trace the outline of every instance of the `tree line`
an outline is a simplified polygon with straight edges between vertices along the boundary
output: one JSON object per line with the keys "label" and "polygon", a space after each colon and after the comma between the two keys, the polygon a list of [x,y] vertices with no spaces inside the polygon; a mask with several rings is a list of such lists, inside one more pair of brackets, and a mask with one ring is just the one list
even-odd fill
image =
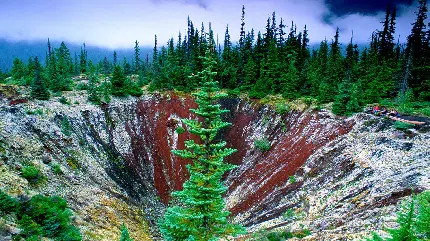
{"label": "tree line", "polygon": [[[199,30],[189,18],[187,31],[183,37],[181,32],[176,39],[172,38],[165,45],[159,47],[156,35],[152,56],[141,57],[139,43],[135,42],[133,61],[119,60],[115,51],[112,62],[108,57],[96,64],[88,60],[88,55],[84,44],[79,55],[75,54],[73,58],[63,41],[58,49],[53,49],[48,39],[48,50],[46,56],[45,66],[40,66],[36,58],[31,58],[26,66],[20,59],[15,59],[10,74],[17,83],[25,85],[43,85],[52,92],[67,91],[73,88],[72,76],[86,74],[90,79],[88,88],[92,99],[103,99],[97,89],[109,89],[111,93],[105,93],[106,98],[111,94],[119,96],[130,95],[140,95],[142,86],[149,85],[149,90],[177,90],[189,92],[194,91],[198,84],[192,76],[203,70],[203,64],[200,56],[204,56],[210,40],[215,44],[212,54],[216,63],[213,68],[218,74],[214,80],[219,82],[221,88],[229,89],[231,93],[248,92],[250,98],[262,98],[269,94],[275,95],[280,94],[289,100],[305,96],[314,97],[321,103],[334,102],[333,111],[338,114],[349,114],[360,110],[364,104],[379,102],[381,99],[407,95],[422,101],[430,101],[430,28],[428,28],[426,0],[419,0],[416,17],[406,44],[400,44],[395,35],[397,11],[395,5],[388,5],[380,30],[375,30],[370,38],[370,44],[363,50],[359,50],[352,37],[346,48],[346,54],[342,54],[339,28],[330,41],[326,39],[322,41],[317,49],[310,49],[307,25],[300,32],[292,21],[288,29],[283,18],[278,19],[275,12],[267,19],[265,31],[256,33],[253,29],[246,29],[245,7],[242,8],[241,26],[238,43],[232,43],[229,27],[226,27],[223,44],[214,36],[211,26],[206,30],[203,22]],[[103,88],[99,88],[101,76],[110,76],[110,83],[103,82]],[[43,87],[35,87],[39,93]],[[41,72],[39,81],[37,72]]]}

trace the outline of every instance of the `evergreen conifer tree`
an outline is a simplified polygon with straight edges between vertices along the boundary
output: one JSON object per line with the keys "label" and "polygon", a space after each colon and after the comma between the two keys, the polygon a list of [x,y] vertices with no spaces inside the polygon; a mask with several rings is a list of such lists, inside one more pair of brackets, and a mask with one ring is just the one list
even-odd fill
{"label": "evergreen conifer tree", "polygon": [[[425,74],[421,74],[422,69],[427,73],[428,72],[427,67],[425,63],[425,58],[423,49],[426,41],[425,39],[426,35],[425,28],[426,30],[427,10],[427,0],[418,0],[419,5],[418,8],[417,17],[407,41],[406,56],[407,61],[406,68],[406,72],[411,72],[413,78],[408,78],[408,86],[413,89],[414,93],[417,95],[422,92],[422,88],[425,77],[429,77]],[[430,90],[423,90],[428,91]]]}
{"label": "evergreen conifer tree", "polygon": [[121,234],[120,239],[119,241],[133,241],[133,240],[130,236],[128,229],[125,225],[126,224],[122,224],[120,230]]}
{"label": "evergreen conifer tree", "polygon": [[132,72],[132,68],[129,62],[127,61],[126,57],[124,57],[123,62],[122,69],[125,76],[126,74],[126,76],[131,74]]}
{"label": "evergreen conifer tree", "polygon": [[31,86],[31,96],[36,99],[43,100],[48,100],[50,96],[49,92],[41,75],[41,66],[38,60],[37,56],[34,61],[34,79]]}
{"label": "evergreen conifer tree", "polygon": [[425,191],[415,196],[414,195],[408,200],[402,202],[397,213],[397,222],[399,227],[394,229],[388,229],[388,233],[390,234],[391,238],[384,239],[375,233],[372,238],[366,239],[369,241],[426,241],[430,239],[430,191]]}
{"label": "evergreen conifer tree", "polygon": [[83,49],[81,46],[80,57],[80,72],[83,74],[87,72],[87,55],[86,46],[84,42],[83,47]]}
{"label": "evergreen conifer tree", "polygon": [[113,67],[115,67],[118,63],[117,53],[118,52],[114,51],[113,56]]}
{"label": "evergreen conifer tree", "polygon": [[217,240],[241,233],[244,229],[228,222],[229,212],[225,210],[225,204],[222,196],[227,190],[221,180],[226,171],[233,169],[233,165],[228,164],[223,161],[224,157],[230,155],[237,150],[225,147],[226,141],[218,142],[214,140],[218,131],[232,124],[221,121],[221,114],[227,112],[214,102],[226,95],[219,93],[218,83],[213,80],[217,72],[213,72],[214,62],[212,54],[214,50],[211,40],[203,60],[204,68],[196,77],[201,80],[201,89],[195,94],[198,108],[190,110],[203,119],[203,121],[187,119],[182,121],[187,125],[189,132],[200,137],[201,141],[197,143],[192,140],[186,141],[186,150],[177,150],[171,151],[180,157],[194,160],[192,164],[186,165],[191,177],[184,183],[182,191],[173,192],[173,196],[179,200],[181,205],[168,208],[163,219],[160,223],[160,230],[166,240],[188,240],[200,241]]}
{"label": "evergreen conifer tree", "polygon": [[121,67],[121,66],[116,65],[114,68],[111,80],[112,86],[112,95],[117,96],[125,96],[129,93],[127,93],[127,89],[126,78],[123,71]]}
{"label": "evergreen conifer tree", "polygon": [[134,51],[134,55],[133,70],[135,74],[138,74],[140,70],[141,66],[140,52],[139,43],[136,39],[135,44]]}
{"label": "evergreen conifer tree", "polygon": [[241,90],[245,90],[247,91],[251,90],[257,78],[257,67],[253,59],[254,58],[249,58],[244,68],[245,76],[244,83],[241,87]]}
{"label": "evergreen conifer tree", "polygon": [[74,74],[75,76],[80,74],[80,62],[78,62],[78,58],[76,53],[75,52],[74,59],[74,63],[73,61],[74,69]]}
{"label": "evergreen conifer tree", "polygon": [[100,84],[97,77],[92,73],[90,73],[89,78],[87,93],[88,93],[88,100],[93,103],[96,104],[100,104],[101,102],[101,91],[99,85]]}
{"label": "evergreen conifer tree", "polygon": [[107,57],[104,57],[102,65],[103,71],[102,70],[103,74],[107,75],[110,74],[111,70],[111,66],[109,60],[108,61]]}
{"label": "evergreen conifer tree", "polygon": [[26,67],[23,61],[16,57],[13,62],[13,65],[11,70],[11,74],[14,80],[18,82],[23,82],[26,75]]}
{"label": "evergreen conifer tree", "polygon": [[52,83],[52,88],[55,92],[62,91],[67,91],[72,89],[72,79],[70,78],[73,73],[73,66],[69,50],[63,41],[59,48],[55,50],[55,60],[52,61],[55,66],[55,73],[51,76],[55,78],[51,79]]}

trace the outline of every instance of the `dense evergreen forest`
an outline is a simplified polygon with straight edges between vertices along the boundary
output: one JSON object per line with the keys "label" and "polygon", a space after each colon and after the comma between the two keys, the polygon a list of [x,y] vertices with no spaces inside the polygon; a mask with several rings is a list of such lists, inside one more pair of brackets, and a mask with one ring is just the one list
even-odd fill
{"label": "dense evergreen forest", "polygon": [[[30,56],[32,60],[37,56],[42,64],[45,64],[47,48],[46,40],[25,41],[11,41],[0,37],[0,70],[8,72],[10,71],[13,65],[13,60],[17,57],[27,64]],[[86,44],[86,50],[90,53],[88,56],[88,61],[90,60],[94,63],[101,61],[107,56],[110,61],[112,60],[112,55],[111,57],[112,50],[107,48]],[[115,51],[122,60],[125,56],[130,61],[133,57],[134,51],[130,48],[122,48]],[[72,56],[76,53],[79,56],[82,44],[80,44],[65,42]],[[146,56],[148,53],[152,56],[152,47],[149,46],[140,48],[142,56]],[[50,43],[53,48],[61,46],[61,41],[52,40]]]}
{"label": "dense evergreen forest", "polygon": [[[37,58],[30,58],[27,64],[16,57],[10,73],[1,73],[1,81],[34,87],[32,92],[46,92],[42,94],[33,94],[35,98],[48,99],[49,95],[48,89],[55,93],[74,89],[73,76],[84,75],[89,79],[87,86],[75,86],[89,91],[90,100],[99,103],[110,99],[109,95],[122,96],[131,95],[138,96],[142,94],[142,86],[149,85],[149,90],[176,90],[190,92],[195,90],[198,84],[195,78],[188,78],[203,70],[202,60],[198,57],[204,55],[210,40],[216,43],[211,52],[216,62],[214,69],[218,73],[215,80],[232,95],[238,95],[243,92],[248,93],[250,98],[262,98],[268,95],[280,95],[288,99],[311,97],[322,103],[334,102],[332,111],[338,114],[350,114],[361,110],[365,104],[380,102],[385,99],[395,99],[403,103],[414,100],[419,107],[425,106],[430,99],[430,30],[428,26],[426,1],[420,0],[415,21],[405,44],[399,43],[395,36],[396,24],[396,6],[388,6],[379,31],[375,30],[370,37],[371,41],[367,48],[360,51],[352,36],[346,47],[346,54],[342,54],[338,28],[332,40],[322,40],[318,49],[309,50],[308,28],[304,25],[301,31],[292,21],[288,30],[286,20],[277,17],[275,11],[267,20],[265,32],[256,32],[246,24],[245,6],[242,10],[241,33],[230,33],[227,25],[223,42],[215,39],[210,24],[206,30],[204,23],[199,29],[188,17],[188,29],[185,34],[179,33],[177,39],[170,39],[166,45],[160,46],[156,37],[152,55],[142,56],[139,42],[135,41],[134,56],[130,62],[126,59],[118,59],[116,52],[112,53],[114,61],[110,61],[112,55],[97,63],[88,60],[89,53],[83,44],[79,55],[71,56],[70,51],[63,41],[59,48],[52,48],[48,39],[45,66],[41,66]],[[236,34],[240,36],[238,43],[232,43],[231,34]],[[413,106],[403,106],[406,111]],[[111,76],[107,82],[103,76]]]}

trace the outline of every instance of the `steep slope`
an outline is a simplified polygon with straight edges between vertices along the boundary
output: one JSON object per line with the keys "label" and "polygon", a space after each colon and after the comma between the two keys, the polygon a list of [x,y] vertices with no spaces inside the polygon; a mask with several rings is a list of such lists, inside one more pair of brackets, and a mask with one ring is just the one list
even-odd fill
{"label": "steep slope", "polygon": [[[274,195],[267,198],[270,205],[266,208],[247,213],[248,215],[235,218],[241,222],[260,222],[257,220],[269,220],[252,227],[251,231],[263,228],[270,230],[302,230],[306,228],[311,230],[312,235],[307,238],[313,240],[361,240],[373,231],[381,232],[386,227],[394,227],[396,207],[399,201],[410,196],[413,192],[417,193],[430,189],[430,136],[428,124],[416,130],[400,131],[394,129],[391,120],[381,118],[366,114],[359,114],[350,119],[356,123],[350,132],[338,138],[319,149],[307,159],[305,163],[296,171],[294,175],[296,182],[286,185],[288,190],[281,195]],[[295,214],[278,215],[290,211]]]}
{"label": "steep slope", "polygon": [[[360,235],[376,228],[380,229],[383,218],[379,215],[391,215],[398,198],[411,194],[411,188],[417,191],[428,189],[428,162],[429,144],[425,142],[429,133],[419,133],[408,139],[399,139],[391,136],[395,133],[388,122],[362,114],[349,119],[336,118],[310,110],[302,112],[293,111],[281,116],[267,106],[245,100],[225,99],[221,104],[231,111],[224,117],[234,124],[219,136],[239,151],[226,160],[239,166],[225,177],[225,183],[229,188],[226,198],[227,205],[237,221],[254,230],[264,227],[270,228],[285,227],[301,229],[300,223],[311,229],[314,235],[319,229],[324,237],[332,235]],[[75,212],[77,224],[82,228],[87,240],[111,240],[117,238],[119,224],[124,221],[131,226],[130,230],[139,241],[149,239],[149,228],[152,228],[153,238],[157,238],[156,220],[162,213],[172,191],[180,189],[187,176],[185,165],[189,163],[172,155],[170,150],[184,147],[183,140],[194,137],[186,133],[178,135],[175,129],[182,125],[181,118],[193,117],[188,110],[196,106],[191,98],[170,93],[146,95],[141,98],[116,99],[108,105],[99,107],[86,103],[85,92],[66,93],[72,105],[64,105],[54,100],[46,102],[28,102],[13,90],[2,92],[0,107],[0,141],[4,149],[2,165],[3,173],[0,178],[0,188],[12,194],[34,193],[56,194],[66,198]],[[30,163],[38,165],[49,180],[35,188],[19,175],[21,167]],[[294,226],[281,215],[290,209],[305,215]],[[271,149],[265,153],[254,148],[253,141],[261,138],[267,138],[271,143]],[[52,170],[52,163],[60,163],[64,175],[55,175]],[[65,130],[64,119],[71,124],[69,130]],[[391,180],[390,184],[384,183],[380,177]],[[369,225],[353,226],[357,221]]]}

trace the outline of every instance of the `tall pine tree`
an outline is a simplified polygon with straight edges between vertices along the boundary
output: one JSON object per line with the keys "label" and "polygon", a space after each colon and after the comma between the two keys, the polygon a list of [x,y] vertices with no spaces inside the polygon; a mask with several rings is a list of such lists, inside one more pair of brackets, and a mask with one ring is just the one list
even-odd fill
{"label": "tall pine tree", "polygon": [[43,100],[47,100],[51,97],[50,96],[48,89],[45,84],[44,80],[42,78],[41,74],[42,68],[38,60],[37,56],[34,61],[34,79],[31,85],[31,96],[36,99]]}
{"label": "tall pine tree", "polygon": [[226,141],[216,142],[215,137],[220,130],[231,125],[230,123],[221,121],[221,114],[226,112],[215,101],[226,95],[219,93],[218,83],[213,80],[216,74],[213,70],[215,63],[211,52],[215,50],[211,41],[203,59],[204,69],[195,76],[199,79],[201,88],[195,95],[198,108],[190,110],[203,120],[189,119],[183,120],[190,133],[200,137],[199,143],[189,140],[185,144],[187,149],[171,151],[182,158],[193,159],[193,164],[186,165],[191,177],[184,183],[182,191],[173,192],[173,196],[179,200],[181,205],[168,208],[163,219],[160,223],[160,230],[166,240],[188,240],[200,241],[217,240],[244,232],[242,227],[228,222],[229,212],[225,210],[225,204],[222,196],[227,190],[221,180],[225,173],[235,167],[224,162],[224,158],[237,150],[225,147]]}

